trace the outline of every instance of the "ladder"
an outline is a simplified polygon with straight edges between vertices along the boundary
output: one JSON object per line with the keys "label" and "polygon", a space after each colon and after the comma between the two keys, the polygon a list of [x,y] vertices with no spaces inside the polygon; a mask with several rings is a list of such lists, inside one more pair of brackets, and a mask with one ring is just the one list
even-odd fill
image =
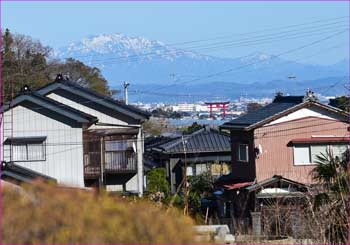
{"label": "ladder", "polygon": [[[9,110],[4,113],[3,113],[2,117],[3,135],[2,143],[3,149],[3,160],[7,162],[11,161],[12,159],[12,157],[13,145],[11,141],[13,138],[13,132],[12,128],[13,124],[13,111],[11,107]],[[4,143],[7,139],[7,144],[5,145]]]}
{"label": "ladder", "polygon": [[[12,143],[13,135],[13,113],[12,104],[14,95],[13,90],[13,84],[11,81],[11,96],[10,100],[3,104],[2,112],[1,117],[2,139],[1,145],[2,147],[2,159],[0,159],[4,162],[10,162],[12,161],[13,151],[13,141]],[[7,140],[7,144],[3,143]],[[6,95],[2,97],[5,99]]]}

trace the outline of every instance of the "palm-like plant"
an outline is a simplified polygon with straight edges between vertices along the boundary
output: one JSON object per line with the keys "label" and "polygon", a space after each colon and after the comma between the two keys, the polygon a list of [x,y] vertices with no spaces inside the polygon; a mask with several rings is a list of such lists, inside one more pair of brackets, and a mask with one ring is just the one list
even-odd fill
{"label": "palm-like plant", "polygon": [[348,200],[349,188],[349,179],[348,166],[350,158],[349,150],[347,151],[340,157],[336,156],[335,157],[331,151],[327,151],[327,153],[317,156],[317,164],[312,173],[314,179],[320,184],[321,188],[320,192],[315,196],[314,203],[314,210],[318,212],[320,216],[327,219],[322,222],[325,226],[324,233],[326,241],[330,243],[346,243],[347,239],[348,227],[347,215],[349,215],[349,204]]}

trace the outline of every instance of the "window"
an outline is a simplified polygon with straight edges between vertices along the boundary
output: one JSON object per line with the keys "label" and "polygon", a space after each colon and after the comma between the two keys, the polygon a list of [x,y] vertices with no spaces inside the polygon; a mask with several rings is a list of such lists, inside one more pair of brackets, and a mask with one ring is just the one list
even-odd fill
{"label": "window", "polygon": [[331,152],[332,152],[334,157],[339,157],[340,159],[348,148],[349,146],[345,144],[341,145],[331,145]]}
{"label": "window", "polygon": [[193,176],[193,167],[191,166],[187,166],[186,173],[187,176]]}
{"label": "window", "polygon": [[198,175],[199,175],[208,171],[207,164],[195,164],[195,174]]}
{"label": "window", "polygon": [[128,142],[126,141],[106,141],[105,144],[105,151],[125,151],[128,147]]}
{"label": "window", "polygon": [[310,164],[310,147],[308,146],[294,146],[294,163],[295,165],[299,165]]}
{"label": "window", "polygon": [[312,145],[310,146],[311,150],[311,162],[313,163],[317,163],[319,161],[317,156],[322,156],[322,154],[326,156],[327,156],[327,152],[329,151],[329,146],[325,145]]}
{"label": "window", "polygon": [[334,157],[338,156],[340,158],[347,148],[347,145],[343,144],[344,145],[326,145],[316,144],[314,145],[295,145],[294,148],[294,164],[297,165],[304,165],[315,164],[319,161],[318,160],[317,156],[326,155],[330,152],[332,153]]}
{"label": "window", "polygon": [[14,138],[7,138],[5,142],[4,141],[4,145],[7,145],[11,151],[11,161],[45,161],[46,159],[45,143],[46,137],[25,137],[21,138],[18,137]]}
{"label": "window", "polygon": [[134,141],[130,140],[117,140],[115,141],[105,141],[105,167],[106,169],[115,170],[132,170],[136,169],[136,160],[135,145]]}
{"label": "window", "polygon": [[238,147],[238,161],[244,162],[248,162],[248,144],[239,144]]}

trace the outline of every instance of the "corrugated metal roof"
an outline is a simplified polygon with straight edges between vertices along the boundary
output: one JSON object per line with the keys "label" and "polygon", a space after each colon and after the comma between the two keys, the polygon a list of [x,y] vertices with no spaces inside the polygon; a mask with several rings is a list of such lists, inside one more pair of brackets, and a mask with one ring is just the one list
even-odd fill
{"label": "corrugated metal roof", "polygon": [[38,178],[47,181],[57,182],[57,180],[51,177],[32,170],[18,165],[13,163],[2,163],[1,168],[1,179],[13,179],[20,182],[25,182],[29,183]]}
{"label": "corrugated metal roof", "polygon": [[183,137],[177,138],[167,142],[156,147],[163,152],[169,154],[175,154],[177,153],[182,154],[186,149],[186,153],[211,152],[230,152],[230,136],[213,129],[209,128],[203,128],[198,130],[193,133],[188,135],[184,135]]}

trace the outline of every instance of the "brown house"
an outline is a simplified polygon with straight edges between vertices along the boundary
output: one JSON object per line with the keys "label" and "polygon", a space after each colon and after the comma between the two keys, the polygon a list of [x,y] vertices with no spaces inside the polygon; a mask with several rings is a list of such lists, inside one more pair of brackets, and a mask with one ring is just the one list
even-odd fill
{"label": "brown house", "polygon": [[336,156],[340,156],[347,148],[349,144],[349,125],[347,113],[336,108],[317,102],[310,92],[305,96],[286,96],[278,95],[272,103],[256,111],[247,114],[222,125],[221,129],[229,130],[231,134],[232,166],[232,171],[229,178],[231,183],[254,181],[259,182],[277,175],[305,184],[312,184],[312,178],[309,171],[315,167],[316,157],[322,153],[331,152]]}
{"label": "brown house", "polygon": [[[293,209],[284,209],[297,213],[304,202],[304,194],[307,185],[314,183],[310,172],[315,165],[317,155],[330,153],[339,157],[350,145],[348,114],[334,107],[317,102],[311,92],[304,96],[286,96],[278,95],[271,104],[226,123],[222,125],[221,129],[230,131],[231,139],[231,154],[232,170],[230,174],[222,176],[217,180],[216,184],[219,189],[224,190],[219,198],[219,211],[220,223],[225,223],[229,225],[232,231],[246,233],[251,228],[254,235],[264,235],[270,227],[265,227],[264,222],[265,218],[274,218],[278,217],[270,214],[274,212],[274,205],[279,205],[282,209],[288,207]],[[286,229],[282,234],[296,236],[300,232],[289,227],[288,222],[283,218],[274,220],[272,224],[279,224]],[[296,220],[292,223],[302,227],[301,223]],[[294,219],[298,219],[296,214]]]}

